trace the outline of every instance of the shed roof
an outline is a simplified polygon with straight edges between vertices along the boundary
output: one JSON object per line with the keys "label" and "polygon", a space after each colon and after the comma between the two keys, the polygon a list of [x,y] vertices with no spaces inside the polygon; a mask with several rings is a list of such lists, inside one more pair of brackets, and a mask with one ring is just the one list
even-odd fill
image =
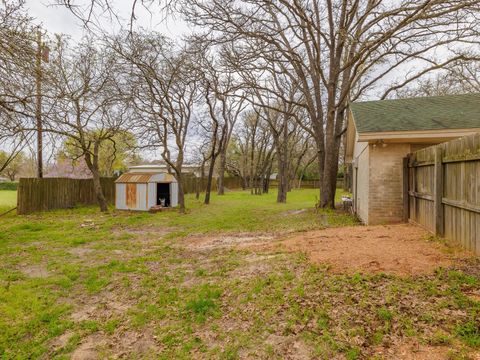
{"label": "shed roof", "polygon": [[119,183],[138,183],[161,182],[168,183],[172,182],[176,182],[176,181],[173,175],[165,173],[124,173],[114,182]]}
{"label": "shed roof", "polygon": [[352,103],[350,107],[358,133],[402,131],[480,128],[480,93],[471,94],[427,97],[361,102]]}

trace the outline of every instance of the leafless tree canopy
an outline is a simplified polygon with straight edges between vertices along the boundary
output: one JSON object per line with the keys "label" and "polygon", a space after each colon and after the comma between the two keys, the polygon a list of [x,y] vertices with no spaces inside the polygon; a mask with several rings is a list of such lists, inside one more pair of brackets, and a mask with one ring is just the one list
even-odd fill
{"label": "leafless tree canopy", "polygon": [[[38,59],[47,49],[23,8],[21,0],[3,0],[4,7],[0,10],[0,115],[4,120],[0,125],[0,141],[8,139],[12,151],[7,160],[11,161],[35,132],[34,117],[39,122],[41,109],[46,134],[72,140],[94,176],[98,178],[98,149],[103,142],[114,142],[115,136],[126,129],[135,132],[141,148],[158,151],[170,170],[179,179],[181,212],[185,208],[182,183],[184,165],[195,145],[199,150],[198,158],[207,177],[206,204],[210,201],[214,172],[218,172],[218,194],[224,194],[223,177],[226,171],[241,176],[254,193],[260,194],[268,190],[268,181],[272,173],[278,173],[278,201],[283,202],[294,183],[314,162],[321,182],[320,206],[333,207],[346,112],[350,102],[372,96],[380,98],[479,91],[479,34],[480,0],[131,0],[129,25],[119,34],[103,34],[101,42],[88,39],[76,47],[67,44],[61,36],[52,41],[50,63],[44,64]],[[161,21],[166,15],[174,13],[193,25],[195,34],[185,39],[173,41],[156,32],[132,29],[140,7],[148,10]],[[87,26],[96,25],[105,16],[122,24],[113,0],[52,0],[51,4],[68,7]],[[44,92],[40,98],[38,84],[40,72]],[[98,190],[99,204],[103,200]]]}
{"label": "leafless tree canopy", "polygon": [[185,159],[185,153],[188,136],[195,114],[195,104],[199,96],[199,85],[200,75],[197,71],[192,54],[188,49],[176,47],[173,43],[157,33],[131,33],[114,38],[109,41],[110,46],[120,58],[122,63],[122,71],[125,75],[124,94],[130,94],[132,103],[137,115],[134,127],[145,145],[161,149],[161,154],[163,159],[175,174],[179,183],[179,203],[181,211],[184,211],[184,200],[182,182],[183,176],[182,169]]}
{"label": "leafless tree canopy", "polygon": [[[323,180],[321,196],[322,206],[333,206],[340,141],[344,128],[345,111],[349,101],[354,100],[376,87],[381,87],[380,81],[393,72],[416,64],[414,72],[409,73],[407,78],[383,90],[382,97],[418,78],[427,72],[455,62],[477,57],[465,50],[466,46],[478,40],[476,27],[479,1],[440,1],[422,0],[372,1],[328,0],[324,2],[315,1],[211,0],[207,1],[185,0],[181,2],[181,10],[187,19],[205,32],[204,36],[214,44],[236,44],[231,49],[232,62],[236,62],[238,69],[246,69],[255,78],[261,78],[265,73],[279,74],[296,83],[302,96],[301,104],[307,112],[318,149],[320,173]],[[441,46],[447,49],[445,56],[437,57],[434,50]]]}

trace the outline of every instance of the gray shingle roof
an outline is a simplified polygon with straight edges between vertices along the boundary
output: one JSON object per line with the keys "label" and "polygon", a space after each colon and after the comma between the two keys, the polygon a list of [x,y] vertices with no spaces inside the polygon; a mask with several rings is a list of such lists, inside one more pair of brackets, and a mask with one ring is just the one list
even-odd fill
{"label": "gray shingle roof", "polygon": [[388,100],[361,102],[352,103],[350,106],[358,133],[373,132],[404,131],[449,129],[457,129],[480,128],[480,93],[473,94],[454,95]]}

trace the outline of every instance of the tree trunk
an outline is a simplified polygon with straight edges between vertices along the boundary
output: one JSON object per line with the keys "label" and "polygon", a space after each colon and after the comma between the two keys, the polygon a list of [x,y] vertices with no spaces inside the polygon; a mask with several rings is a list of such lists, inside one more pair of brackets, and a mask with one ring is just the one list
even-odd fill
{"label": "tree trunk", "polygon": [[277,153],[278,163],[278,186],[277,199],[277,203],[286,203],[287,198],[288,184],[288,178],[287,167],[288,169],[286,149],[279,148]]}
{"label": "tree trunk", "polygon": [[198,201],[200,194],[200,186],[199,181],[201,180],[197,177],[195,178],[196,190],[196,198]]}
{"label": "tree trunk", "polygon": [[103,193],[100,177],[98,170],[93,170],[92,172],[93,178],[93,182],[95,194],[100,208],[101,212],[106,212],[108,211],[108,207],[107,202]]}
{"label": "tree trunk", "polygon": [[[84,155],[85,161],[88,167],[92,174],[95,195],[100,208],[101,212],[108,212],[108,205],[103,192],[100,179],[100,174],[98,166],[98,155],[100,143],[96,142],[95,141],[94,146],[93,156],[89,151],[89,149],[85,147],[84,150],[85,151]],[[94,157],[92,161],[92,156]]]}
{"label": "tree trunk", "polygon": [[338,170],[338,157],[340,141],[335,137],[327,141],[327,148],[328,150],[325,155],[324,171],[322,180],[321,185],[321,200],[320,207],[326,207],[335,208],[336,179]]}
{"label": "tree trunk", "polygon": [[265,176],[264,187],[264,189],[263,190],[265,194],[267,194],[269,193],[270,179],[272,169],[272,165],[270,163],[270,166],[269,166]]}
{"label": "tree trunk", "polygon": [[242,179],[242,190],[246,190],[248,186],[248,183],[247,176],[243,176]]}
{"label": "tree trunk", "polygon": [[321,186],[324,173],[325,159],[325,143],[323,125],[323,121],[318,120],[313,123],[314,133],[314,138],[317,149],[317,153],[318,157],[317,156],[318,165],[319,177],[320,185],[319,194],[320,200],[322,197],[322,186]]}
{"label": "tree trunk", "polygon": [[213,153],[210,162],[207,180],[207,184],[205,192],[205,198],[204,203],[208,205],[210,203],[210,199],[212,184],[213,174],[215,163],[216,158]]}
{"label": "tree trunk", "polygon": [[183,177],[182,175],[177,173],[178,189],[178,196],[179,212],[183,214],[185,213],[185,199],[184,194]]}
{"label": "tree trunk", "polygon": [[224,179],[226,164],[226,152],[225,154],[226,149],[222,149],[221,153],[220,154],[219,173],[217,185],[218,189],[217,193],[219,194],[217,195],[223,195],[225,194],[224,183]]}

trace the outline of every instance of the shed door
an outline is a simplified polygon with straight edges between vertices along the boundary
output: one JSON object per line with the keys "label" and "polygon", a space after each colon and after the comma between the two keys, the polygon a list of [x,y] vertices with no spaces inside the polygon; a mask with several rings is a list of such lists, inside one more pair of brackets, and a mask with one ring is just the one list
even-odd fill
{"label": "shed door", "polygon": [[128,208],[135,208],[137,207],[137,203],[136,184],[134,183],[128,183],[126,187],[126,204]]}

